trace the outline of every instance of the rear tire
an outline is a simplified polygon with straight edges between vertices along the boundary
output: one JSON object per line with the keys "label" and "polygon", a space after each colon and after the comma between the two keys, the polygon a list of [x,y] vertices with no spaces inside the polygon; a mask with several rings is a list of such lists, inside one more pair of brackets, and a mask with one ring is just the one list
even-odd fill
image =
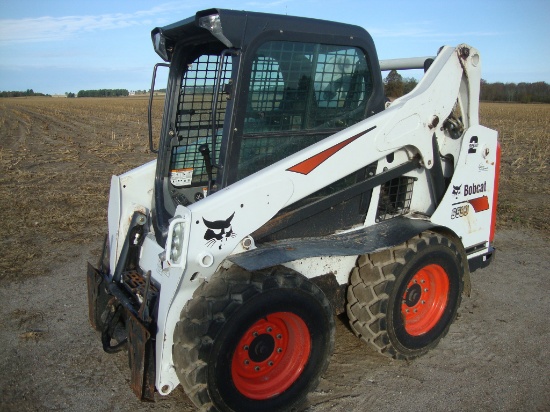
{"label": "rear tire", "polygon": [[301,275],[286,268],[277,268],[253,273],[249,273],[234,265],[199,287],[182,312],[181,319],[175,330],[173,354],[177,374],[184,389],[195,405],[204,411],[236,411],[245,410],[278,411],[289,410],[303,401],[309,392],[315,388],[327,366],[334,346],[335,325],[331,306],[324,294],[317,286]]}
{"label": "rear tire", "polygon": [[377,253],[361,256],[351,275],[351,282],[347,294],[347,311],[352,330],[373,348],[380,353],[396,359],[412,359],[422,355],[436,346],[447,333],[451,324],[454,320],[459,306],[464,285],[464,263],[462,257],[455,244],[445,237],[435,233],[425,232],[397,247]]}

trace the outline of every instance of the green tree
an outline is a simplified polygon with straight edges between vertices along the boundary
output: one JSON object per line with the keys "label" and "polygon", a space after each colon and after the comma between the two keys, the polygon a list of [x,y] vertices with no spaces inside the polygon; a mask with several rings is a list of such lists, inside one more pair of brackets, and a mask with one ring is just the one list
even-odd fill
{"label": "green tree", "polygon": [[416,86],[417,86],[418,82],[415,78],[411,77],[407,78],[406,77],[403,81],[403,94],[406,94],[413,90]]}
{"label": "green tree", "polygon": [[387,76],[384,81],[384,91],[386,96],[396,98],[402,96],[404,93],[404,85],[402,76],[395,70],[391,70]]}

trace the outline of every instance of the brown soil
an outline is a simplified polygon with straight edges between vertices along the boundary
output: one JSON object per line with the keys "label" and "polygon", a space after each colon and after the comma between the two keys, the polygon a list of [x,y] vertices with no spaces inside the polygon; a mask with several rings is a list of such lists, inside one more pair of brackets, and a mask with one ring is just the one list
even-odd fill
{"label": "brown soil", "polygon": [[[151,405],[137,402],[128,386],[129,376],[125,354],[108,355],[102,351],[99,338],[88,324],[85,277],[86,261],[96,262],[105,229],[110,174],[118,174],[154,158],[147,150],[146,118],[147,100],[138,98],[110,99],[0,99],[0,203],[3,233],[0,258],[0,337],[3,348],[0,363],[0,411],[68,410],[73,411],[96,411],[195,410],[181,389]],[[307,411],[424,410],[550,410],[550,356],[546,343],[550,337],[550,327],[547,320],[550,303],[550,289],[546,277],[550,270],[548,256],[550,227],[545,213],[550,193],[548,139],[550,105],[487,105],[482,106],[482,123],[499,130],[503,151],[496,263],[472,275],[473,291],[471,298],[464,298],[459,317],[437,349],[409,364],[379,357],[349,331],[343,318],[338,320],[336,349],[329,368],[317,390],[308,397]]]}

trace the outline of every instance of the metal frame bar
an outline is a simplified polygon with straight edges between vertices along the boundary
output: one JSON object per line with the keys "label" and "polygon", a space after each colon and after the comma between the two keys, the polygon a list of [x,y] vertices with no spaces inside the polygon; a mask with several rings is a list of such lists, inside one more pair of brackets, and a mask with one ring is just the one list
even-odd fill
{"label": "metal frame bar", "polygon": [[425,64],[427,60],[434,60],[436,56],[426,56],[424,57],[401,58],[395,59],[388,59],[379,61],[381,71],[400,70],[423,69],[425,68]]}

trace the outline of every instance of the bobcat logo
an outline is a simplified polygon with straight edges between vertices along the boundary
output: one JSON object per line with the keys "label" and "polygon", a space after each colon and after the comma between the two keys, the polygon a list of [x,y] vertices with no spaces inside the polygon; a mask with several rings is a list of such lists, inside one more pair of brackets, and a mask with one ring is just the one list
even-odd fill
{"label": "bobcat logo", "polygon": [[459,196],[461,191],[461,187],[462,185],[457,186],[453,185],[453,188],[452,193],[455,197],[459,198],[457,197]]}
{"label": "bobcat logo", "polygon": [[[236,233],[232,230],[231,222],[233,218],[235,213],[233,213],[230,217],[224,220],[220,220],[211,222],[203,218],[204,223],[208,229],[205,233],[204,238],[208,247],[212,247],[214,245],[219,241],[221,243],[231,237],[232,238],[236,236]],[[222,249],[222,244],[220,244],[218,249]]]}

